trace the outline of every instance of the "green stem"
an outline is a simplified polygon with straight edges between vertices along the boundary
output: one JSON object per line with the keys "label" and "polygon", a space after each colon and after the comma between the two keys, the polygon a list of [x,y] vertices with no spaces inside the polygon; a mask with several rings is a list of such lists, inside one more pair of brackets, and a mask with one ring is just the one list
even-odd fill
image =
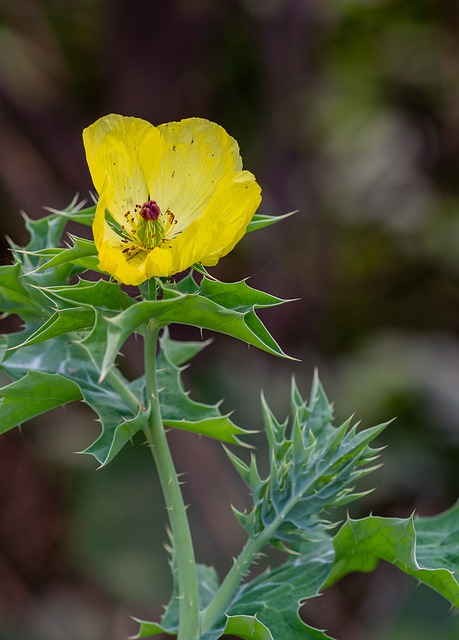
{"label": "green stem", "polygon": [[300,497],[303,493],[288,502],[272,523],[255,538],[249,538],[235,562],[223,581],[213,598],[202,614],[201,623],[201,632],[204,633],[212,628],[215,623],[222,617],[240,585],[250,566],[256,557],[269,542],[281,524],[287,514],[295,505],[299,501]]}
{"label": "green stem", "polygon": [[249,539],[220,586],[212,600],[203,612],[202,617],[201,629],[203,633],[211,629],[214,625],[225,613],[230,602],[255,558],[259,554],[266,543],[266,537],[263,532],[260,536],[255,539]]}
{"label": "green stem", "polygon": [[174,558],[178,587],[179,611],[179,621],[178,640],[196,640],[199,636],[200,630],[198,591],[196,567],[190,529],[177,474],[175,470],[165,431],[162,423],[156,378],[156,354],[158,330],[150,326],[146,331],[144,336],[145,354],[145,367],[147,398],[151,405],[151,413],[148,425],[145,429],[146,436],[155,462],[163,492],[170,522],[173,544]]}

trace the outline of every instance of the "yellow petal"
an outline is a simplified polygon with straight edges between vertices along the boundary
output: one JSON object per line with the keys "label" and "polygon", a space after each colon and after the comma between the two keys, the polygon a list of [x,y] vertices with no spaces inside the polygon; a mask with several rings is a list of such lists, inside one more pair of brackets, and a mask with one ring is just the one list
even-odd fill
{"label": "yellow petal", "polygon": [[143,204],[148,197],[148,186],[139,159],[139,151],[142,145],[146,144],[151,150],[156,146],[161,149],[162,143],[160,133],[153,125],[139,118],[127,117],[111,114],[98,120],[83,131],[83,138],[87,160],[96,191],[100,194],[104,185],[106,189],[107,207],[113,217],[122,225],[125,212],[133,209],[136,204]]}
{"label": "yellow petal", "polygon": [[215,265],[221,257],[229,253],[242,238],[245,234],[249,223],[261,203],[261,189],[253,175],[247,171],[242,171],[221,182],[202,217],[202,224],[207,227],[207,231],[214,241],[209,242],[207,253],[202,252],[199,260],[203,265],[210,266]]}
{"label": "yellow petal", "polygon": [[260,188],[252,174],[248,170],[230,174],[222,179],[204,211],[183,233],[171,242],[156,248],[148,254],[146,271],[150,276],[168,276],[182,271],[198,262],[208,266],[214,266],[221,257],[230,252],[245,233],[247,226],[261,201]]}
{"label": "yellow petal", "polygon": [[107,204],[104,188],[97,204],[93,226],[93,231],[94,239],[98,252],[100,269],[110,274],[116,279],[124,284],[135,285],[140,284],[150,277],[146,273],[146,251],[133,252],[129,255],[123,252],[127,245],[122,243],[119,235],[110,227],[105,218],[105,211]]}
{"label": "yellow petal", "polygon": [[237,143],[221,126],[200,118],[192,118],[157,126],[164,142],[163,151],[159,165],[148,140],[142,144],[140,159],[148,184],[150,197],[158,202],[163,211],[170,209],[174,214],[178,222],[176,232],[181,231],[202,213],[209,202],[220,180],[229,173],[241,170],[242,164]]}
{"label": "yellow petal", "polygon": [[187,244],[194,248],[192,259],[192,263],[197,262],[210,266],[216,264],[219,258],[229,253],[243,236],[249,223],[261,201],[261,191],[252,174],[246,170],[228,176],[220,182],[208,205],[199,218],[178,238],[174,250],[184,252]]}
{"label": "yellow petal", "polygon": [[[242,237],[261,200],[260,189],[251,173],[243,171],[237,143],[222,127],[202,119],[194,118],[155,127],[140,119],[111,115],[99,120],[85,130],[83,134],[88,162],[95,186],[100,195],[93,226],[94,237],[99,255],[99,266],[123,283],[137,285],[154,276],[168,276],[182,271],[197,262],[211,266],[231,250]],[[153,248],[142,248],[142,243],[135,240],[139,218],[134,209],[149,200],[156,200],[164,216],[164,241]],[[106,220],[106,211],[124,228],[117,233]],[[134,217],[130,223],[126,223],[126,214],[130,211]]]}

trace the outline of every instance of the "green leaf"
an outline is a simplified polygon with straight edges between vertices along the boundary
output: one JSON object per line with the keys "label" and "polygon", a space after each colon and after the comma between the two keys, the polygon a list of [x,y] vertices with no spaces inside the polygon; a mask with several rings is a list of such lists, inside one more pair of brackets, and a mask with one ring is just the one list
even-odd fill
{"label": "green leaf", "polygon": [[163,626],[158,623],[146,621],[133,617],[132,619],[140,625],[139,630],[136,635],[130,637],[131,640],[136,640],[144,638],[149,638],[162,633],[165,633],[169,635],[176,635],[176,630],[167,631]]}
{"label": "green leaf", "polygon": [[197,342],[199,341],[177,341],[170,338],[168,331],[166,327],[160,340],[160,345],[168,361],[174,366],[179,368],[188,363],[198,354],[211,344],[211,340]]}
{"label": "green leaf", "polygon": [[227,416],[221,416],[219,417],[210,418],[199,420],[173,420],[165,417],[163,421],[166,428],[177,428],[182,430],[191,432],[218,440],[222,442],[239,445],[244,445],[236,436],[247,435],[254,432],[248,431],[236,426]]}
{"label": "green leaf", "polygon": [[[97,440],[84,451],[84,453],[93,455],[100,463],[102,467],[112,461],[125,445],[128,442],[133,438],[135,434],[143,429],[148,422],[150,414],[150,409],[140,409],[134,418],[120,418],[123,422],[114,428],[109,428],[104,423],[104,428],[102,433]],[[105,412],[100,410],[100,405],[98,404],[97,412],[103,417]]]}
{"label": "green leaf", "polygon": [[60,210],[49,208],[45,208],[50,212],[66,221],[72,221],[88,226],[92,226],[96,208],[96,204],[83,209],[85,202],[77,203],[77,197],[75,197],[71,204],[65,210]]}
{"label": "green leaf", "polygon": [[280,567],[267,571],[240,587],[227,612],[229,616],[239,616],[243,615],[254,616],[267,627],[275,640],[325,640],[329,637],[322,631],[315,629],[303,623],[298,614],[299,606],[306,600],[317,596],[328,576],[332,566],[334,557],[331,539],[327,534],[320,533],[313,542],[302,545],[301,555],[291,557]]}
{"label": "green leaf", "polygon": [[459,503],[441,515],[427,518],[412,518],[406,519],[375,517],[371,516],[358,520],[348,519],[333,540],[336,555],[335,564],[327,584],[333,584],[344,576],[353,571],[369,572],[374,570],[381,560],[387,561],[437,591],[455,606],[459,608],[459,583],[457,577],[459,569]]}
{"label": "green leaf", "polygon": [[79,343],[80,345],[85,351],[89,359],[100,375],[101,368],[106,349],[107,331],[107,321],[100,311],[93,308],[95,315],[95,319],[92,328],[85,335],[81,336]]}
{"label": "green leaf", "polygon": [[[234,424],[227,415],[222,414],[219,409],[219,404],[209,405],[193,401],[183,387],[181,380],[182,367],[209,343],[183,342],[172,340],[166,329],[160,340],[160,348],[157,361],[157,381],[163,421],[164,425],[169,428],[177,428],[220,440],[227,443],[242,444],[237,437],[251,433]],[[79,343],[86,352],[95,367],[99,372],[100,362],[103,353],[103,342],[106,330],[106,321],[98,314],[95,326],[90,334]],[[131,389],[135,389],[135,393],[142,398],[143,404],[147,406],[147,399],[143,396],[145,388],[144,376],[129,384]],[[98,447],[105,441],[104,456],[108,456],[111,444],[111,434],[101,434],[101,438],[94,445]],[[91,447],[86,452],[92,454],[95,450]],[[109,456],[105,461],[109,461]]]}
{"label": "green leaf", "polygon": [[[149,410],[142,407],[140,400],[136,400],[136,395],[133,389],[133,383],[129,383],[116,369],[111,375],[117,378],[119,382],[131,395],[130,399],[120,396],[118,386],[113,386],[109,377],[101,384],[98,379],[98,371],[94,368],[88,367],[86,361],[83,369],[76,379],[82,393],[84,401],[98,414],[102,428],[102,432],[95,442],[82,452],[93,455],[102,467],[111,462],[124,445],[128,443],[136,433],[144,427],[148,420]],[[68,368],[81,361],[81,354],[73,356],[68,363]]]}
{"label": "green leaf", "polygon": [[72,246],[65,248],[47,248],[33,252],[25,250],[23,251],[17,251],[17,253],[27,254],[41,259],[41,264],[34,270],[37,272],[47,269],[53,268],[60,265],[71,263],[88,269],[97,270],[98,260],[98,253],[93,241],[70,235]]}
{"label": "green leaf", "polygon": [[41,308],[35,301],[31,299],[29,291],[25,286],[25,282],[21,277],[22,273],[21,264],[18,262],[12,265],[4,265],[0,267],[0,308],[2,312],[9,315],[15,313],[26,319],[31,316],[35,316],[41,314]]}
{"label": "green leaf", "polygon": [[133,617],[132,619],[139,624],[139,630],[136,635],[130,636],[130,640],[138,640],[144,638],[149,638],[162,633],[169,635],[176,635],[177,629],[168,630],[164,628],[161,624],[147,621],[143,620]]}
{"label": "green leaf", "polygon": [[[255,313],[255,309],[262,306],[271,306],[283,302],[278,299],[252,289],[243,283],[236,283],[235,287],[240,291],[243,298],[242,307],[236,296],[231,297],[230,290],[231,285],[219,283],[210,284],[204,279],[196,293],[182,293],[176,288],[171,287],[164,289],[175,295],[161,300],[139,302],[116,316],[107,319],[107,346],[102,368],[102,377],[108,372],[114,361],[119,350],[131,333],[139,329],[144,322],[152,321],[159,328],[172,323],[185,324],[215,331],[237,338],[272,354],[288,358],[266,329]],[[250,309],[248,300],[250,296],[253,302]],[[218,297],[221,304],[214,301],[213,297]],[[232,308],[233,303],[236,307]]]}
{"label": "green leaf", "polygon": [[203,277],[197,293],[210,300],[227,309],[243,313],[258,308],[267,308],[285,303],[286,301],[280,298],[252,288],[244,281],[232,283],[225,283]]}
{"label": "green leaf", "polygon": [[253,540],[269,531],[271,537],[266,543],[295,546],[303,540],[310,540],[318,531],[331,527],[322,514],[358,498],[362,495],[355,491],[355,483],[373,470],[377,451],[369,446],[387,425],[381,425],[359,432],[347,421],[337,428],[333,426],[332,408],[317,378],[314,382],[309,404],[305,403],[294,384],[292,386],[292,420],[279,423],[263,399],[263,411],[269,450],[269,474],[262,480],[254,457],[249,467],[233,454],[230,454],[230,460],[249,487],[253,498],[253,508],[250,513],[235,513]]}
{"label": "green leaf", "polygon": [[55,313],[38,329],[30,335],[22,343],[15,346],[16,349],[26,346],[42,342],[58,336],[92,327],[94,323],[95,314],[93,310],[83,307],[73,307],[69,309],[63,309]]}
{"label": "green leaf", "polygon": [[100,310],[108,310],[118,312],[125,309],[135,304],[134,300],[122,290],[120,285],[117,283],[100,280],[96,282],[80,279],[76,284],[72,285],[50,286],[42,289],[43,293],[56,303],[59,308],[66,308],[73,304],[78,307],[82,305],[90,306]]}
{"label": "green leaf", "polygon": [[[41,250],[58,245],[65,227],[66,221],[53,215],[42,218],[38,220],[32,220],[24,214],[25,221],[25,225],[30,234],[30,240],[24,249],[15,245],[11,240],[10,243],[15,260],[20,264],[21,276],[22,276],[34,271],[42,263],[42,258],[34,254]],[[50,276],[55,280],[62,276],[62,271],[60,270]]]}
{"label": "green leaf", "polygon": [[73,401],[82,399],[82,394],[77,384],[59,374],[54,374],[31,370],[26,373],[22,378],[0,389],[0,395],[3,399],[0,405],[0,433],[3,433],[45,412]]}
{"label": "green leaf", "polygon": [[459,576],[459,501],[449,509],[439,515],[428,517],[415,517],[414,522],[417,534],[416,549],[416,553],[418,561],[423,567],[430,569],[434,569],[442,567],[456,574],[456,580]]}
{"label": "green leaf", "polygon": [[62,284],[75,272],[75,266],[71,264],[60,264],[51,269],[36,271],[44,262],[41,252],[58,251],[60,249],[52,249],[60,242],[66,221],[53,215],[37,220],[31,220],[26,217],[26,226],[30,233],[31,238],[25,249],[20,248],[11,243],[16,264],[5,268],[0,278],[3,286],[3,292],[0,287],[0,303],[5,302],[5,311],[10,312],[15,312],[28,322],[32,322],[36,326],[38,320],[42,321],[49,316],[49,302],[41,292],[40,288]]}
{"label": "green leaf", "polygon": [[237,436],[249,433],[234,424],[227,415],[221,415],[218,404],[212,406],[196,402],[190,399],[181,382],[180,375],[183,370],[176,363],[184,364],[194,355],[206,345],[206,343],[183,343],[171,340],[166,330],[160,340],[160,350],[157,362],[159,396],[163,421],[166,427],[178,428],[214,438],[227,443],[240,444]]}
{"label": "green leaf", "polygon": [[66,220],[55,215],[46,216],[33,221],[24,214],[25,225],[30,234],[30,240],[26,247],[29,252],[32,252],[58,245],[60,241],[66,225]]}
{"label": "green leaf", "polygon": [[[142,406],[138,382],[129,383],[117,370],[112,371],[103,384],[98,381],[99,373],[80,344],[69,340],[67,336],[59,336],[42,343],[26,346],[12,353],[2,364],[4,371],[19,384],[29,371],[32,375],[53,374],[57,371],[68,384],[77,385],[79,392],[78,399],[82,398],[87,405],[94,410],[99,417],[102,427],[102,432],[98,439],[86,451],[93,455],[101,465],[107,464],[144,424],[148,419],[148,412]],[[52,386],[47,391],[44,384],[42,392],[44,396],[52,394]],[[21,398],[16,398],[16,405],[24,404],[24,394]],[[45,381],[55,379],[46,377]]]}
{"label": "green leaf", "polygon": [[276,223],[298,213],[298,210],[295,210],[282,215],[276,216],[270,216],[262,214],[255,214],[252,219],[249,223],[246,233],[248,233],[259,230],[266,227]]}
{"label": "green leaf", "polygon": [[224,631],[225,634],[237,635],[237,636],[246,640],[275,640],[267,627],[254,616],[238,615],[228,617]]}
{"label": "green leaf", "polygon": [[31,291],[39,291],[59,309],[34,331],[28,333],[25,340],[14,346],[17,348],[45,341],[57,336],[73,332],[79,332],[90,329],[91,333],[85,336],[80,336],[80,340],[86,347],[90,357],[97,366],[97,355],[100,354],[100,361],[105,351],[106,324],[97,308],[106,312],[118,312],[135,303],[121,288],[119,284],[107,282],[103,280],[95,282],[80,280],[74,285],[66,285],[42,287],[30,287]]}

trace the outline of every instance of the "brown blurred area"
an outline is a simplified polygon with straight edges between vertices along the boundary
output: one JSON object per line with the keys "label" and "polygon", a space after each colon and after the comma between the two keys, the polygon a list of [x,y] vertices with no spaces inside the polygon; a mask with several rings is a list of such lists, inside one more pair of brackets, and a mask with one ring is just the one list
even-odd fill
{"label": "brown blurred area", "polygon": [[[370,479],[379,490],[350,509],[354,517],[373,513],[402,516],[435,513],[454,503],[459,491],[459,5],[443,0],[184,0],[159,1],[93,0],[0,0],[0,236],[2,264],[10,261],[5,235],[19,244],[28,242],[20,210],[34,219],[44,214],[43,205],[63,209],[78,191],[84,199],[92,188],[81,142],[81,129],[108,112],[139,116],[156,124],[196,115],[221,123],[239,142],[246,169],[253,171],[263,189],[262,213],[273,214],[300,209],[289,221],[248,236],[212,273],[228,281],[250,276],[250,285],[296,301],[261,315],[284,350],[302,362],[280,361],[219,335],[187,372],[187,384],[196,398],[210,402],[223,399],[243,428],[260,428],[259,394],[262,389],[279,418],[286,414],[292,373],[306,396],[316,365],[340,420],[353,413],[367,425],[398,417],[382,438],[384,467]],[[0,640],[116,640],[136,631],[128,615],[153,619],[169,596],[170,582],[162,545],[167,542],[162,502],[148,455],[140,439],[102,471],[88,458],[72,454],[88,445],[99,430],[91,413],[78,404],[44,417],[0,438]],[[384,565],[372,576],[353,576],[304,609],[306,620],[342,640],[454,640],[459,630],[445,603]],[[245,538],[232,516],[229,503],[241,508],[248,499],[219,445],[178,432],[170,435],[177,466],[183,472],[199,560],[226,570]],[[125,350],[124,372],[138,375],[139,344],[132,339]],[[199,339],[199,333],[175,328],[175,337]]]}

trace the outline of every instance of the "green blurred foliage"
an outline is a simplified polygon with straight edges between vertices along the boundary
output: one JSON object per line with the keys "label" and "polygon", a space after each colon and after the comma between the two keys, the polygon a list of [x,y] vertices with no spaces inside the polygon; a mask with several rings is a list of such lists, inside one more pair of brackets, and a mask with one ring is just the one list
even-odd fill
{"label": "green blurred foliage", "polygon": [[[458,495],[459,431],[459,75],[459,6],[446,0],[310,0],[176,0],[172,1],[78,0],[67,6],[56,0],[3,0],[0,16],[0,234],[27,241],[18,210],[39,218],[43,205],[64,207],[77,191],[85,195],[91,188],[81,142],[81,128],[109,111],[144,117],[156,123],[197,115],[217,121],[239,140],[246,167],[255,173],[264,190],[263,213],[275,214],[298,208],[301,212],[281,226],[250,235],[214,271],[224,281],[250,276],[250,285],[297,301],[262,316],[282,348],[303,361],[292,366],[221,337],[197,359],[187,378],[195,397],[209,403],[223,398],[243,428],[260,428],[259,392],[262,388],[279,417],[286,413],[292,371],[301,389],[307,389],[316,365],[340,420],[353,412],[367,424],[397,417],[384,436],[384,466],[372,480],[379,488],[363,505],[378,515],[408,516],[414,509],[425,515],[448,507]],[[169,585],[161,544],[166,541],[163,508],[140,442],[111,467],[94,473],[92,463],[69,452],[83,449],[98,428],[78,405],[24,428],[21,439],[13,434],[0,441],[0,637],[10,640],[72,638],[120,638],[129,633],[123,601],[135,615],[151,614]],[[304,613],[310,624],[320,623],[343,640],[435,637],[441,640],[457,638],[457,622],[436,597],[383,568],[373,576],[349,578]],[[174,432],[174,454],[180,469],[187,472],[187,492],[200,559],[226,569],[244,536],[233,520],[228,504],[242,508],[247,497],[216,444]],[[139,344],[132,340],[124,364],[127,373],[138,374]],[[199,334],[174,328],[173,336],[199,338]],[[9,260],[4,240],[2,261]]]}

